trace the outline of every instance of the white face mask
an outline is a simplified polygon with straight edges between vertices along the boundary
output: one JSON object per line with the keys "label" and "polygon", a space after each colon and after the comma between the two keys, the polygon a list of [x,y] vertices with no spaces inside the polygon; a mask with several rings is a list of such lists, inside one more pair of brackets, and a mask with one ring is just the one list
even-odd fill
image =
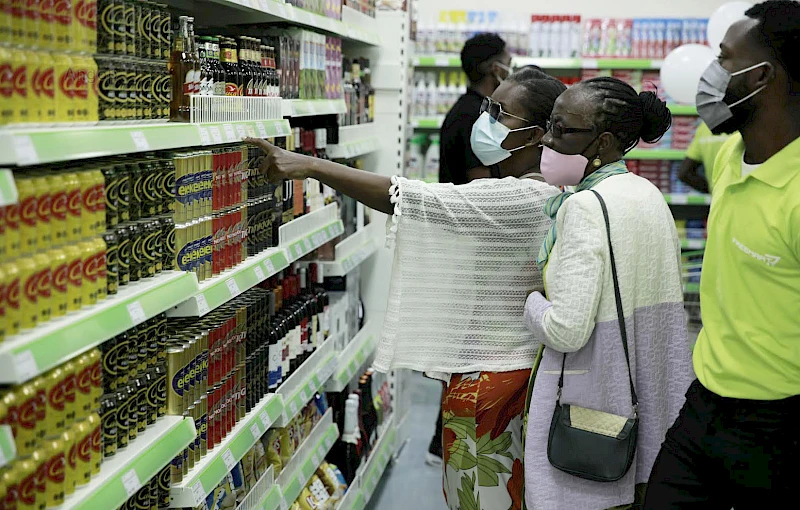
{"label": "white face mask", "polygon": [[[495,62],[496,66],[497,65],[502,69],[507,72],[507,75],[509,76],[511,75],[513,71],[511,67],[507,66],[506,65],[499,62]],[[495,76],[500,83],[502,84],[505,80],[506,79],[501,77],[497,74],[495,74]]]}
{"label": "white face mask", "polygon": [[488,112],[483,112],[473,126],[470,140],[472,150],[478,158],[484,165],[489,166],[496,164],[510,157],[513,152],[524,148],[529,145],[525,145],[509,150],[502,147],[503,143],[510,133],[514,132],[527,130],[536,128],[537,126],[526,127],[513,130],[492,118]]}
{"label": "white face mask", "polygon": [[743,74],[768,64],[768,62],[763,62],[733,73],[728,72],[718,61],[713,61],[700,78],[696,99],[698,114],[702,120],[712,131],[734,116],[730,108],[735,107],[764,90],[767,86],[762,86],[743,98],[729,105],[723,101],[732,77]]}

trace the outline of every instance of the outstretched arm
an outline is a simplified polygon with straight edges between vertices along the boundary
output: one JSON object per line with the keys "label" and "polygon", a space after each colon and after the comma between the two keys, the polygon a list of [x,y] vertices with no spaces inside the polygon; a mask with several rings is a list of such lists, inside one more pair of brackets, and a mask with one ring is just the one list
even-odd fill
{"label": "outstretched arm", "polygon": [[371,208],[387,214],[392,214],[393,206],[390,200],[389,190],[391,183],[390,178],[369,172],[353,169],[334,162],[293,153],[277,147],[264,140],[253,138],[245,138],[245,142],[260,148],[266,155],[259,166],[266,170],[269,181],[278,182],[288,179],[298,179],[313,178],[359,201]]}

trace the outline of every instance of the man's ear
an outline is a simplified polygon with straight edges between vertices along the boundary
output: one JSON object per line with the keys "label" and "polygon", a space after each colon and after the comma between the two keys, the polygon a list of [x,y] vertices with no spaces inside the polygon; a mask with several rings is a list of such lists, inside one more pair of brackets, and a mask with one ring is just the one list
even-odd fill
{"label": "man's ear", "polygon": [[543,138],[546,133],[545,129],[539,126],[537,126],[530,130],[531,131],[528,138],[525,145],[532,146],[536,146],[540,145]]}

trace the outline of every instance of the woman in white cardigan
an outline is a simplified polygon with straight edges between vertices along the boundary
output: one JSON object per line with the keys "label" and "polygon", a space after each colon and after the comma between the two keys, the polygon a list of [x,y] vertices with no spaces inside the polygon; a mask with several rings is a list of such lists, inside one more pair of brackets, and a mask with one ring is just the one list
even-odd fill
{"label": "woman in white cardigan", "polygon": [[[548,201],[545,211],[556,220],[537,259],[544,272],[545,293],[533,292],[526,301],[525,320],[535,339],[544,345],[532,389],[525,448],[526,500],[529,509],[560,510],[605,509],[638,502],[636,484],[646,483],[665,434],[680,409],[686,389],[694,378],[687,335],[680,272],[680,245],[671,213],[660,191],[647,180],[628,172],[622,157],[642,139],[651,142],[660,139],[671,125],[671,114],[653,92],[636,93],[628,84],[612,78],[598,78],[579,83],[556,100],[547,135],[543,138],[542,174],[551,185],[577,185],[577,193],[564,193]],[[604,215],[594,191],[599,193],[607,205],[630,354],[631,375],[638,398],[639,428],[635,461],[625,476],[617,482],[594,482],[555,469],[548,461],[547,442],[557,395],[558,379],[565,359],[562,402],[627,417],[634,416],[626,360],[620,334]]]}

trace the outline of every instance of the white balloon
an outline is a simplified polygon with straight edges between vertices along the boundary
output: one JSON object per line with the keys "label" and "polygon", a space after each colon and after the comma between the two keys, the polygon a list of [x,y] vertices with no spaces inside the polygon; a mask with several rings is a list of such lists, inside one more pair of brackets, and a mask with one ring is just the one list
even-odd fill
{"label": "white balloon", "polygon": [[701,76],[715,58],[714,52],[708,46],[697,44],[687,44],[677,48],[668,54],[662,65],[660,72],[661,84],[669,96],[676,102],[686,104],[694,104],[698,86]]}
{"label": "white balloon", "polygon": [[754,4],[746,1],[735,1],[724,4],[717,9],[709,19],[707,30],[707,37],[708,43],[715,53],[719,54],[719,46],[731,25],[740,20],[745,18],[745,12]]}

